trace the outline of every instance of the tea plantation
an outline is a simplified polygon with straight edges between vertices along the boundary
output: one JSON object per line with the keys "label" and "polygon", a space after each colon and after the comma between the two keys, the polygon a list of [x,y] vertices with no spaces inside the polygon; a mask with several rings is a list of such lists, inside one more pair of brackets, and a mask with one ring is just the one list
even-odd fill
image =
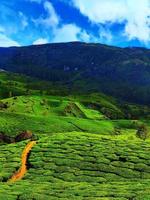
{"label": "tea plantation", "polygon": [[[2,85],[0,92],[0,200],[104,200],[150,200],[150,164],[149,107],[131,104],[123,103],[102,94],[78,95],[66,95],[48,94],[48,87],[50,87],[50,83],[41,91],[36,80],[31,81],[29,77],[21,77],[2,72],[0,78]],[[32,148],[27,156],[27,163],[26,161],[27,172],[21,180],[10,182],[11,177],[20,169],[22,152],[30,141],[36,141],[36,143]],[[30,94],[28,90],[27,82],[30,82]],[[11,89],[7,86],[11,84]],[[20,140],[15,139],[19,136]]]}
{"label": "tea plantation", "polygon": [[[28,163],[29,167],[28,172],[21,181],[13,183],[1,183],[1,188],[0,199],[142,199],[150,199],[150,144],[148,140],[144,142],[135,138],[133,143],[133,139],[123,139],[119,136],[115,138],[111,136],[103,136],[96,134],[77,132],[71,132],[69,133],[58,133],[51,136],[46,136],[39,139],[37,144],[33,148],[30,155]],[[11,148],[13,153],[17,149],[18,152],[10,156],[11,153],[7,150],[3,150],[6,159],[1,161],[4,167],[1,175],[6,178],[4,180],[11,175],[14,168],[19,166],[19,155],[21,154],[21,150],[26,143],[22,143],[7,145],[7,149]]]}

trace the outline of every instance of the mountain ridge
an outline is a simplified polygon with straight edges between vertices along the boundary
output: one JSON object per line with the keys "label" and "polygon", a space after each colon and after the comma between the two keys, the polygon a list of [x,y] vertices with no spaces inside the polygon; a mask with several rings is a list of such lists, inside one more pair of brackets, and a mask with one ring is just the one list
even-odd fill
{"label": "mountain ridge", "polygon": [[91,42],[91,43],[79,41],[72,41],[68,42],[55,42],[51,43],[39,44],[35,44],[27,45],[17,46],[1,47],[0,45],[0,48],[8,49],[9,48],[22,48],[26,47],[39,46],[53,45],[66,44],[90,44],[102,46],[111,47],[123,49],[137,49],[150,50],[150,48],[141,46],[124,46],[124,47],[113,45],[101,43],[95,42],[96,43],[92,42],[94,43]]}
{"label": "mountain ridge", "polygon": [[79,42],[71,42],[69,43],[58,43],[39,45],[35,45],[24,47],[20,47],[0,48],[0,68],[8,71],[20,73],[46,80],[63,85],[69,89],[71,93],[81,93],[102,92],[124,100],[136,103],[145,104],[149,105],[150,101],[150,50],[141,47],[123,48],[91,43],[91,44]]}

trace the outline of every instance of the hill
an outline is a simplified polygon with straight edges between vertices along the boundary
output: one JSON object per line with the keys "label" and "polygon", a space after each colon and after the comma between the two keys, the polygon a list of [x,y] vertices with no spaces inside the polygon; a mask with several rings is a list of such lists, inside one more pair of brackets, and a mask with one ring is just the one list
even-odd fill
{"label": "hill", "polygon": [[50,44],[22,47],[0,48],[0,68],[10,71],[28,75],[49,81],[59,86],[63,86],[68,89],[68,93],[76,94],[75,93],[81,94],[86,93],[100,92],[131,102],[149,105],[150,101],[150,50],[142,48],[120,48],[98,44],[91,44],[76,42],[72,42],[70,43]]}
{"label": "hill", "polygon": [[150,199],[150,111],[149,107],[133,103],[132,104],[105,94],[101,92],[95,93],[80,92],[80,94],[74,91],[70,94],[67,86],[61,85],[59,81],[55,82],[41,80],[21,74],[0,71],[0,199],[15,200],[73,200],[137,200]]}
{"label": "hill", "polygon": [[[37,100],[39,99],[39,103],[45,99],[47,102],[49,95],[54,96],[54,101],[60,101],[61,97],[65,97],[70,101],[76,101],[81,103],[83,107],[92,108],[96,110],[104,115],[108,118],[113,119],[138,119],[145,118],[149,119],[150,115],[150,110],[148,106],[139,105],[139,104],[128,103],[124,101],[121,101],[117,99],[99,92],[100,93],[80,94],[73,94],[69,93],[69,90],[62,85],[54,84],[49,81],[43,81],[36,78],[32,78],[28,76],[8,72],[0,71],[0,99],[6,99],[4,103],[0,102],[1,109],[8,107],[7,103],[14,104],[13,107],[18,106],[17,103],[20,98],[15,97],[18,96],[25,96],[26,101],[33,105],[32,101],[29,97],[33,95],[39,97],[32,100]],[[13,98],[7,102],[7,98],[11,98],[12,96],[16,98]],[[24,107],[25,103],[22,103]],[[21,101],[23,102],[23,97]],[[78,105],[74,105],[77,106],[82,107]],[[20,104],[18,108],[20,108]],[[12,105],[11,107],[12,110]]]}

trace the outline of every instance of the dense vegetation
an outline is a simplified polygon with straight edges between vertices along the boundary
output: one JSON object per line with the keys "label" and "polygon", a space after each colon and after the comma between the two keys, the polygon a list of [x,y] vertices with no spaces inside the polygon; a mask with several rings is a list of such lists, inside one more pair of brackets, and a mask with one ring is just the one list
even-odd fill
{"label": "dense vegetation", "polygon": [[135,103],[150,104],[150,50],[142,48],[119,48],[98,44],[90,44],[76,42],[72,43],[50,44],[36,46],[24,47],[0,48],[0,68],[10,71],[16,72],[51,81],[51,82],[60,86],[63,85],[70,93],[75,94],[98,92],[103,92],[112,96]]}
{"label": "dense vegetation", "polygon": [[[115,138],[108,136],[104,136],[96,134],[77,132],[72,132],[68,133],[61,133],[50,136],[41,137],[37,144],[33,149],[29,158],[29,164],[30,166],[28,172],[22,180],[12,184],[1,184],[0,195],[1,199],[35,199],[39,200],[54,199],[84,199],[93,200],[97,199],[104,200],[112,199],[119,200],[125,200],[132,199],[141,200],[150,198],[150,161],[149,163],[150,155],[150,145],[148,141],[144,142],[137,139],[131,140],[119,137]],[[12,158],[8,157],[7,167],[2,170],[5,177],[8,169],[8,176],[10,176],[12,172],[12,168],[9,167],[10,162],[13,162]],[[10,146],[8,147],[15,150],[16,146]],[[5,156],[10,152],[6,152]]]}
{"label": "dense vegetation", "polygon": [[[7,72],[0,72],[0,200],[56,200],[60,199],[65,200],[79,200],[83,199],[88,200],[150,200],[150,194],[150,127],[149,123],[150,115],[150,107],[121,101],[110,96],[107,96],[102,93],[78,94],[69,94],[68,89],[48,81],[41,81],[37,79]],[[21,162],[21,155],[23,150],[30,140],[38,141],[32,149],[27,159],[27,172],[22,180],[12,183],[7,182],[13,174],[20,168]]]}

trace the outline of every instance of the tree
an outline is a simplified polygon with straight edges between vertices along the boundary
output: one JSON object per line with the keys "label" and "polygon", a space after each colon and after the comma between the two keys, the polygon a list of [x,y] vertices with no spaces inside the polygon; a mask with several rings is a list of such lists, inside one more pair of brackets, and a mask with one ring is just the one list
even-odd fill
{"label": "tree", "polygon": [[144,125],[140,125],[136,133],[136,136],[141,139],[146,140],[149,136],[149,132],[147,126],[143,124]]}

